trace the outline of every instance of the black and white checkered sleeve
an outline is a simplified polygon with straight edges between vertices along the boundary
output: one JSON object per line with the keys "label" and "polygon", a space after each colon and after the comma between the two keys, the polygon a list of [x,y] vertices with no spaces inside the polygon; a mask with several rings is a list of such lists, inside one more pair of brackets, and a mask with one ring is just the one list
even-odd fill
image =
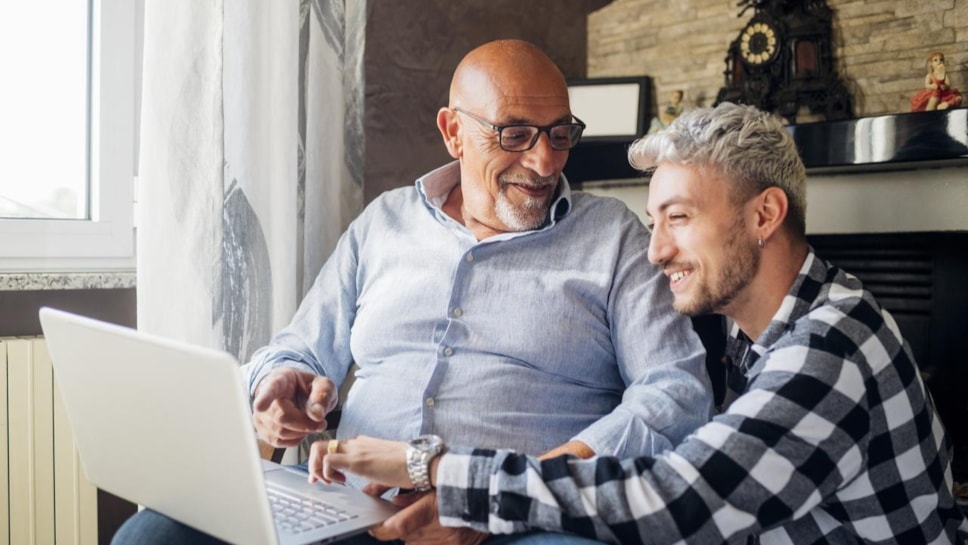
{"label": "black and white checkered sleeve", "polygon": [[504,534],[534,528],[576,533],[604,541],[627,543],[701,543],[739,542],[755,534],[763,543],[964,543],[968,525],[951,496],[950,446],[914,361],[893,318],[881,309],[856,279],[809,255],[795,285],[762,336],[763,345],[752,345],[737,360],[743,375],[740,396],[721,414],[695,432],[672,451],[659,456],[624,460],[602,457],[584,461],[565,457],[544,461],[504,451],[454,449],[442,458],[437,474],[438,504],[442,523]]}

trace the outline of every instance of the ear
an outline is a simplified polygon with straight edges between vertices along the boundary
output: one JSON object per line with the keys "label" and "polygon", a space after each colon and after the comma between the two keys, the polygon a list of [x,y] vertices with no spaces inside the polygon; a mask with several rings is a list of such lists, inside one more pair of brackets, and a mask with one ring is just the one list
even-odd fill
{"label": "ear", "polygon": [[449,154],[455,159],[459,159],[462,155],[462,150],[456,112],[449,108],[444,107],[438,111],[437,120],[437,125]]}
{"label": "ear", "polygon": [[787,196],[783,190],[775,186],[764,189],[754,201],[756,205],[756,232],[758,239],[768,240],[784,222],[788,212],[789,203]]}

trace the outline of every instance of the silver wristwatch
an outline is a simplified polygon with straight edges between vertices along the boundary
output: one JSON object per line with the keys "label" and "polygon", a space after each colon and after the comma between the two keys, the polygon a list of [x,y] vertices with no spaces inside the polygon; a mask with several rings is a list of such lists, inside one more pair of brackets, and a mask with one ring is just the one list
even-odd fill
{"label": "silver wristwatch", "polygon": [[444,444],[440,436],[429,434],[416,437],[409,441],[406,451],[407,471],[416,491],[424,492],[432,489],[429,473],[429,465],[432,459],[441,453],[444,449]]}

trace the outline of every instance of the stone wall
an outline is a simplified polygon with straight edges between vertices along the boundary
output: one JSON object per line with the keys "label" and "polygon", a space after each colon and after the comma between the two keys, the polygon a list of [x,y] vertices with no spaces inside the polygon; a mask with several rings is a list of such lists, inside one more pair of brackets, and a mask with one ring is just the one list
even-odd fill
{"label": "stone wall", "polygon": [[[591,14],[588,21],[588,76],[595,77],[647,75],[652,76],[659,103],[663,103],[674,88],[685,89],[687,107],[711,105],[724,82],[725,59],[727,48],[754,11],[749,10],[740,19],[736,0],[617,0]],[[968,0],[826,0],[834,12],[833,35],[834,65],[853,94],[855,115],[859,117],[909,111],[909,97],[922,87],[926,60],[930,52],[937,50],[945,53],[952,84],[968,97]]]}

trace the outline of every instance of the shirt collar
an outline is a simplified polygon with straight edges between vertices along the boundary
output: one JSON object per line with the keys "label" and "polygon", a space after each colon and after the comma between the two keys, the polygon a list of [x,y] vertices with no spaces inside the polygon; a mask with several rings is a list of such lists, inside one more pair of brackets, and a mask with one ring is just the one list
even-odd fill
{"label": "shirt collar", "polygon": [[775,344],[790,326],[814,308],[817,304],[820,294],[820,289],[828,279],[829,266],[815,255],[812,246],[808,252],[793,284],[766,328],[755,342],[749,340],[736,323],[731,321],[729,344],[734,345],[730,351],[735,358],[742,349],[739,345],[745,345],[751,352],[752,360],[746,361],[743,367],[747,368],[770,347]]}
{"label": "shirt collar", "polygon": [[[460,183],[460,169],[458,161],[453,161],[434,170],[417,179],[416,188],[424,203],[435,215],[440,221],[450,217],[443,212],[442,208],[449,194]],[[559,221],[568,215],[572,206],[572,193],[566,177],[562,174],[559,181],[557,197],[550,207],[552,214],[542,227],[533,231],[507,234],[509,238],[547,229],[553,226]]]}

